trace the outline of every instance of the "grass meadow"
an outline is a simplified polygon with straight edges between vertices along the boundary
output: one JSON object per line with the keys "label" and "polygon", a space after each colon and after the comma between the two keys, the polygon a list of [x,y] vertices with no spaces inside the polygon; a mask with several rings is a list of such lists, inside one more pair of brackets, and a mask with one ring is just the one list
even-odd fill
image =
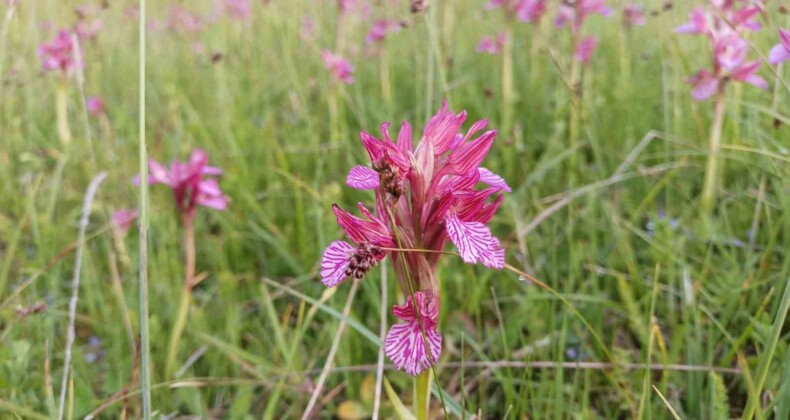
{"label": "grass meadow", "polygon": [[[191,301],[180,311],[185,272],[182,227],[168,187],[150,186],[147,244],[151,401],[154,418],[300,418],[308,406],[338,334],[342,334],[309,418],[370,418],[378,404],[380,418],[408,418],[397,405],[413,406],[412,378],[385,361],[383,392],[377,385],[381,312],[404,300],[389,260],[369,272],[350,301],[350,281],[330,289],[318,277],[324,247],[343,236],[330,206],[372,202],[372,194],[345,187],[348,169],[369,163],[358,132],[378,134],[381,122],[409,120],[417,136],[445,99],[452,110],[469,112],[466,125],[484,118],[499,132],[484,163],[512,187],[489,226],[506,250],[506,262],[546,284],[545,288],[511,271],[490,269],[444,255],[437,272],[442,294],[439,319],[444,349],[435,369],[437,386],[428,417],[533,419],[608,418],[671,419],[790,418],[790,329],[785,322],[790,301],[790,128],[788,71],[764,60],[790,18],[779,2],[769,1],[756,19],[764,28],[746,36],[768,90],[734,82],[726,88],[714,206],[701,205],[714,109],[712,101],[694,101],[687,78],[710,63],[711,50],[703,38],[674,33],[698,1],[633,1],[644,8],[646,25],[625,27],[620,0],[609,0],[612,16],[589,16],[582,31],[598,37],[598,49],[586,65],[575,64],[568,28],[555,28],[556,1],[539,23],[522,23],[501,9],[485,10],[485,1],[432,0],[425,10],[411,14],[408,1],[373,1],[341,16],[337,1],[252,1],[246,18],[217,12],[220,1],[147,1],[145,89],[139,85],[139,24],[134,1],[96,2],[88,13],[72,0],[21,0],[0,5],[0,290],[0,418],[141,418],[139,235],[136,223],[125,235],[112,226],[113,211],[138,207],[140,91],[144,90],[147,152],[156,161],[186,160],[194,147],[207,150],[210,164],[223,169],[219,182],[230,201],[225,211],[199,208],[194,224],[196,266]],[[79,43],[84,65],[66,78],[43,70],[37,48],[87,15],[104,23],[98,34]],[[342,53],[354,67],[353,84],[337,82],[321,61],[323,49]],[[365,44],[372,21],[382,17],[402,23],[381,42]],[[480,38],[508,33],[507,46],[495,55],[475,51]],[[90,216],[81,242],[80,226],[89,183],[106,171],[89,204]],[[62,92],[71,142],[62,141],[57,92]],[[87,99],[100,95],[107,112],[90,113]],[[73,300],[74,270],[79,260],[79,285]],[[386,276],[387,303],[382,303],[382,276]],[[200,24],[177,16],[187,9]],[[173,337],[179,321],[184,332]]]}

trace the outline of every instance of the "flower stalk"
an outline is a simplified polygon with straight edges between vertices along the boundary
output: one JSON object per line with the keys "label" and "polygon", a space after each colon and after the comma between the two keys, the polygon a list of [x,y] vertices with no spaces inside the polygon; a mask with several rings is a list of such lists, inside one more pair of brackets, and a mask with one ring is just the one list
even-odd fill
{"label": "flower stalk", "polygon": [[187,214],[182,218],[184,230],[183,243],[185,254],[184,266],[185,274],[181,297],[175,323],[171,332],[165,367],[165,371],[168,379],[174,371],[174,365],[180,344],[186,325],[193,295],[192,291],[194,283],[195,273],[195,254],[194,231],[194,214]]}
{"label": "flower stalk", "polygon": [[67,103],[68,99],[67,94],[68,82],[64,76],[58,84],[56,95],[56,112],[58,135],[61,142],[65,147],[70,144],[72,138],[68,118],[68,110]]}
{"label": "flower stalk", "polygon": [[722,91],[719,91],[714,98],[714,114],[711,127],[708,152],[702,198],[702,208],[704,212],[709,213],[716,204],[719,168],[718,165],[721,148],[721,138],[726,106],[726,102]]}
{"label": "flower stalk", "polygon": [[414,409],[417,420],[426,420],[429,418],[430,400],[430,385],[432,381],[432,370],[428,369],[414,377]]}

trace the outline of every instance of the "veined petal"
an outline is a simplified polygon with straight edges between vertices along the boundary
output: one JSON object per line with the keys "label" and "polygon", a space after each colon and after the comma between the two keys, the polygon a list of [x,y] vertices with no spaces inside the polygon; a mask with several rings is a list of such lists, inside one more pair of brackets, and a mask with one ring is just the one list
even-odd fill
{"label": "veined petal", "polygon": [[355,248],[346,242],[342,241],[334,241],[325,250],[322,258],[320,275],[322,283],[328,287],[334,287],[345,279],[346,275],[346,271],[349,265],[351,255],[355,252]]}
{"label": "veined petal", "polygon": [[484,167],[478,167],[479,181],[484,183],[492,187],[494,187],[506,192],[511,192],[512,190],[508,185],[503,178]]}
{"label": "veined petal", "polygon": [[[404,324],[397,324],[392,326],[386,337],[384,351],[387,356],[399,370],[404,371],[410,375],[415,376],[422,372],[438,361],[441,353],[442,336],[434,329],[425,328],[425,338],[421,332],[419,322],[415,320]],[[430,350],[430,356],[426,347],[426,341]]]}
{"label": "veined petal", "polygon": [[490,241],[489,246],[488,253],[484,254],[481,258],[481,263],[485,266],[491,268],[499,269],[503,269],[505,264],[505,251],[497,238],[492,236],[492,240]]}
{"label": "veined petal", "polygon": [[348,236],[357,244],[367,242],[379,246],[387,246],[392,242],[391,235],[386,225],[381,220],[374,218],[368,221],[352,215],[335,204],[331,207],[336,216],[338,224],[342,227]]}
{"label": "veined petal", "polygon": [[346,181],[347,185],[353,188],[361,190],[369,190],[379,188],[379,174],[372,169],[364,166],[355,166],[348,173]]}
{"label": "veined petal", "polygon": [[396,144],[398,148],[402,153],[406,154],[412,151],[412,131],[411,127],[408,122],[404,121],[401,126],[398,136]]}
{"label": "veined petal", "polygon": [[485,133],[476,140],[462,144],[450,154],[448,161],[453,168],[454,172],[461,175],[466,174],[478,167],[485,157],[489,150],[497,133],[496,129]]}
{"label": "veined petal", "polygon": [[452,211],[447,213],[445,220],[446,228],[449,238],[455,245],[465,263],[474,263],[492,261],[497,257],[492,253],[495,251],[492,247],[492,236],[487,226],[479,222],[465,222],[459,219],[457,214]]}

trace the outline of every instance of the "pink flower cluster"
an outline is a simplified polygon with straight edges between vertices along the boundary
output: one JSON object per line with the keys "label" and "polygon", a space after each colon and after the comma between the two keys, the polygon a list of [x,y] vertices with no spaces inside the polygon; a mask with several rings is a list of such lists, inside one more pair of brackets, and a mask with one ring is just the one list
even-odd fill
{"label": "pink flower cluster", "polygon": [[597,38],[593,36],[588,36],[578,41],[584,23],[592,14],[598,14],[607,17],[611,15],[611,9],[606,5],[604,0],[578,0],[574,3],[564,3],[560,5],[557,16],[554,23],[558,27],[562,27],[569,26],[575,44],[574,59],[582,63],[586,63],[591,59],[598,44]]}
{"label": "pink flower cluster", "polygon": [[646,22],[644,14],[643,8],[637,5],[626,5],[623,9],[623,21],[626,26],[644,26]]}
{"label": "pink flower cluster", "polygon": [[38,54],[42,61],[42,67],[44,71],[58,71],[65,75],[69,75],[80,64],[76,63],[75,56],[75,46],[73,42],[72,35],[68,30],[60,30],[52,41],[41,45],[38,50]]}
{"label": "pink flower cluster", "polygon": [[693,85],[692,96],[695,100],[703,101],[723,91],[728,81],[736,81],[748,83],[762,89],[767,89],[767,82],[756,74],[760,66],[760,60],[746,61],[750,46],[741,36],[746,30],[759,31],[761,26],[753,19],[760,11],[760,7],[747,5],[738,9],[736,0],[716,0],[711,2],[709,11],[701,7],[695,8],[689,15],[689,22],[674,29],[677,33],[703,35],[708,39],[713,54],[712,71],[704,68],[687,80]]}
{"label": "pink flower cluster", "polygon": [[493,55],[495,55],[499,53],[504,45],[508,41],[505,32],[500,32],[495,38],[488,36],[484,36],[476,46],[476,52],[481,53],[487,53]]}
{"label": "pink flower cluster", "polygon": [[354,68],[349,61],[339,54],[335,54],[328,50],[322,50],[322,58],[326,69],[330,71],[336,81],[339,81],[350,85],[354,80],[353,76]]}
{"label": "pink flower cluster", "polygon": [[[198,205],[218,210],[226,210],[228,203],[228,198],[220,189],[216,178],[206,178],[221,175],[222,171],[216,167],[208,166],[208,154],[200,149],[196,149],[192,153],[188,162],[173,161],[169,169],[155,160],[149,160],[149,184],[162,184],[172,188],[176,205],[182,217],[189,220],[193,218]],[[138,175],[135,179],[135,184],[139,184],[140,180]]]}
{"label": "pink flower cluster", "polygon": [[769,62],[772,64],[777,64],[785,61],[790,60],[790,29],[779,29],[779,33],[780,43],[774,46],[771,50],[769,54]]}
{"label": "pink flower cluster", "polygon": [[[487,126],[487,120],[477,121],[465,134],[459,130],[466,119],[466,112],[454,113],[445,105],[429,120],[415,148],[411,126],[404,121],[395,142],[388,134],[389,122],[381,125],[381,140],[363,131],[360,136],[371,161],[371,166],[356,166],[348,173],[347,186],[362,190],[375,190],[375,214],[359,202],[358,209],[363,217],[357,217],[333,204],[333,211],[339,224],[353,244],[343,241],[332,242],[324,252],[320,272],[322,283],[331,288],[350,277],[360,279],[379,262],[390,255],[400,287],[408,298],[403,305],[394,307],[393,314],[406,323],[393,326],[386,339],[385,352],[397,367],[414,376],[436,362],[441,352],[441,337],[436,329],[438,324],[439,289],[435,274],[439,258],[449,238],[465,262],[500,269],[505,266],[505,251],[487,226],[502,201],[502,193],[511,191],[503,179],[480,165],[487,154],[497,133],[493,130],[474,137]],[[424,328],[425,338],[421,333],[420,322]],[[416,251],[396,251],[396,248]]]}
{"label": "pink flower cluster", "polygon": [[231,18],[237,20],[243,21],[247,21],[251,18],[252,12],[252,5],[251,0],[224,0],[222,11],[226,14]]}

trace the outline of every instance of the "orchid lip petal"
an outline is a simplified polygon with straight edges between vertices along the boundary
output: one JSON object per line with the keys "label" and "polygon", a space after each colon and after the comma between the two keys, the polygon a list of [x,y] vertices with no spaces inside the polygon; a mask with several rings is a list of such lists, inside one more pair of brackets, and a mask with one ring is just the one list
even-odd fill
{"label": "orchid lip petal", "polygon": [[349,172],[345,183],[350,187],[361,190],[370,190],[379,188],[380,177],[378,173],[372,169],[364,166],[354,166]]}
{"label": "orchid lip petal", "polygon": [[334,241],[325,250],[322,258],[320,274],[322,283],[328,287],[333,287],[337,285],[346,278],[346,271],[349,265],[351,255],[355,252],[355,248],[346,242],[342,241]]}
{"label": "orchid lip petal", "polygon": [[497,175],[491,171],[483,167],[478,168],[479,177],[479,181],[484,183],[490,186],[498,188],[503,191],[508,192],[512,192],[512,190],[501,176]]}
{"label": "orchid lip petal", "polygon": [[504,268],[504,260],[500,257],[498,247],[498,241],[494,244],[495,239],[491,234],[490,230],[482,223],[478,222],[464,222],[459,219],[456,213],[451,211],[445,218],[446,228],[449,238],[456,246],[464,262],[469,263],[476,263],[480,262],[492,268]]}

